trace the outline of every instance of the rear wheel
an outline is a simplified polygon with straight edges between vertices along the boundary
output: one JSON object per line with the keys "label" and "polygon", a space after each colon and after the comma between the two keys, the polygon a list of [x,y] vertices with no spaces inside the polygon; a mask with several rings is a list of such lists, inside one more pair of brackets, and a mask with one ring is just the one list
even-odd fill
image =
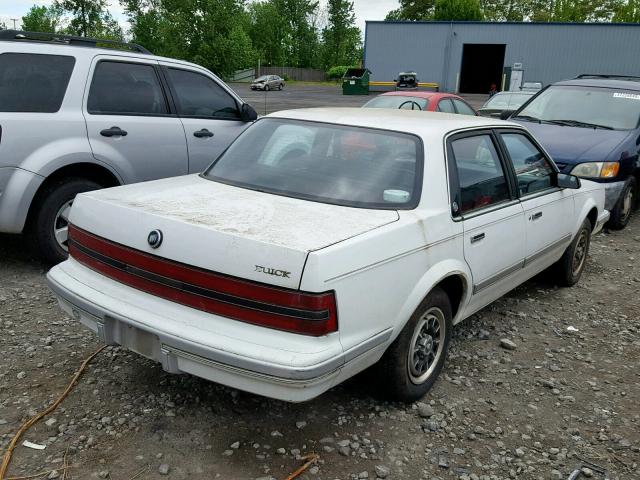
{"label": "rear wheel", "polygon": [[385,393],[395,399],[408,402],[420,399],[430,390],[442,369],[445,362],[446,356],[452,333],[452,315],[450,301],[445,292],[436,287],[422,302],[398,337],[385,353],[379,364],[385,383]]}
{"label": "rear wheel", "polygon": [[636,200],[637,183],[634,177],[630,177],[625,184],[621,196],[611,212],[611,217],[606,226],[612,229],[619,230],[625,228],[628,223],[635,206]]}
{"label": "rear wheel", "polygon": [[552,266],[552,270],[555,275],[554,277],[560,286],[570,287],[576,284],[579,280],[584,270],[586,264],[591,238],[592,226],[589,220],[585,219],[574,239],[558,262]]}
{"label": "rear wheel", "polygon": [[51,184],[40,194],[35,207],[35,213],[30,224],[28,233],[35,248],[42,259],[49,263],[56,264],[66,259],[68,255],[68,237],[69,215],[74,198],[79,193],[103,188],[99,184],[93,181],[81,178],[67,178]]}

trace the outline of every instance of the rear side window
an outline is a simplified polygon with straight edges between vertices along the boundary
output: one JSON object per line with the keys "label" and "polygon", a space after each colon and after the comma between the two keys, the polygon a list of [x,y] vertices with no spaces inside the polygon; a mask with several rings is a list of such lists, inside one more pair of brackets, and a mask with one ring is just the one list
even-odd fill
{"label": "rear side window", "polygon": [[456,139],[451,142],[451,148],[457,170],[460,191],[458,196],[459,210],[462,214],[496,204],[510,199],[508,184],[496,148],[490,135],[483,134]]}
{"label": "rear side window", "polygon": [[154,67],[150,65],[123,62],[101,61],[96,65],[88,99],[88,111],[92,114],[140,115],[160,115],[168,113],[166,100]]}
{"label": "rear side window", "polygon": [[199,73],[179,69],[169,68],[169,75],[177,96],[178,111],[179,115],[192,117],[224,119],[239,119],[239,113],[235,100],[219,85],[208,77]]}
{"label": "rear side window", "polygon": [[0,57],[0,111],[7,112],[26,112],[55,113],[60,109],[76,59],[69,56],[15,53],[2,53]]}

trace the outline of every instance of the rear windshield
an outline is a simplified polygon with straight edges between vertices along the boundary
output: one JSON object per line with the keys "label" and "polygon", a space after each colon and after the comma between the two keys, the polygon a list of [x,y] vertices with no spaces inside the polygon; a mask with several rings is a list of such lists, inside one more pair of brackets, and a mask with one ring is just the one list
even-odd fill
{"label": "rear windshield", "polygon": [[410,96],[386,95],[381,95],[366,103],[363,107],[366,108],[387,108],[398,109],[421,110],[427,110],[428,99]]}
{"label": "rear windshield", "polygon": [[527,120],[589,128],[600,127],[619,130],[628,130],[637,128],[640,121],[640,91],[584,86],[565,86],[560,85],[550,87],[541,93],[514,118],[523,117]]}
{"label": "rear windshield", "polygon": [[75,59],[69,56],[15,53],[2,53],[0,57],[0,112],[27,112],[54,113],[60,109],[74,65]]}
{"label": "rear windshield", "polygon": [[203,174],[205,178],[250,189],[307,200],[357,207],[383,209],[409,209],[416,207],[420,194],[419,184],[422,168],[422,148],[420,140],[412,135],[373,129],[313,122],[266,118],[260,120],[246,130],[212,166]]}

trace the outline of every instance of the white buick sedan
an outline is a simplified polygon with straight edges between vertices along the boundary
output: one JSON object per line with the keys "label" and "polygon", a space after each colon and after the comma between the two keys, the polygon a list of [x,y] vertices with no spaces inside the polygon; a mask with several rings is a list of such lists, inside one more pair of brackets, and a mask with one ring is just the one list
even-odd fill
{"label": "white buick sedan", "polygon": [[601,185],[562,174],[533,137],[518,125],[485,118],[398,110],[360,109],[309,109],[279,112],[256,121],[204,173],[84,193],[75,200],[70,217],[69,242],[70,259],[50,270],[47,278],[63,309],[98,334],[103,342],[124,347],[161,363],[168,372],[185,372],[246,391],[294,402],[310,399],[374,364],[380,369],[380,382],[387,394],[409,402],[425,395],[442,369],[454,325],[543,270],[552,268],[557,282],[568,287],[578,281],[584,268],[591,236],[608,218]]}

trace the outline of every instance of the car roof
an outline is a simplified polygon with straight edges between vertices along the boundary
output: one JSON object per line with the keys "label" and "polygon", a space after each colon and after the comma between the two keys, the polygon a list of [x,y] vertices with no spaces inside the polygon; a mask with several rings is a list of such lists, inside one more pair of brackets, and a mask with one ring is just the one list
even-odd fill
{"label": "car roof", "polygon": [[151,54],[125,50],[114,48],[90,47],[50,42],[38,41],[30,41],[0,40],[0,53],[10,52],[21,53],[34,53],[58,55],[72,56],[78,58],[92,58],[98,55],[107,55],[133,58],[138,59],[145,59],[168,62],[203,69],[204,67],[190,62]]}
{"label": "car roof", "polygon": [[443,136],[453,131],[470,128],[479,128],[506,127],[523,128],[516,123],[499,120],[494,118],[413,110],[391,109],[339,108],[305,108],[307,109],[284,110],[269,114],[266,118],[280,118],[321,122],[340,125],[357,126],[372,128],[389,130],[409,133],[440,141]]}
{"label": "car roof", "polygon": [[616,89],[624,89],[640,91],[640,79],[636,80],[630,80],[611,78],[606,78],[579,78],[568,80],[560,81],[553,84],[555,86],[573,86],[596,87],[600,87]]}
{"label": "car roof", "polygon": [[383,93],[379,96],[394,96],[411,97],[429,99],[453,98],[462,99],[458,95],[447,93],[442,92],[424,91],[392,91]]}

